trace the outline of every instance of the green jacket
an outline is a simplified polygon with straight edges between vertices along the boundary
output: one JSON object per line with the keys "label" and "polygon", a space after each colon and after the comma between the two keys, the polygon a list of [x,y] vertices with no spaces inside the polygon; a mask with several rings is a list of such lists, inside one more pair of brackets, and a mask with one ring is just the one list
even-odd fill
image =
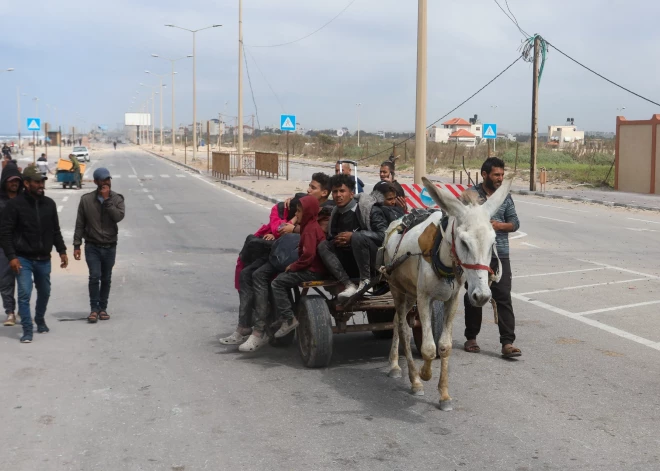
{"label": "green jacket", "polygon": [[75,171],[80,170],[80,164],[78,160],[75,156],[70,156],[70,159],[73,164],[73,169],[71,170]]}

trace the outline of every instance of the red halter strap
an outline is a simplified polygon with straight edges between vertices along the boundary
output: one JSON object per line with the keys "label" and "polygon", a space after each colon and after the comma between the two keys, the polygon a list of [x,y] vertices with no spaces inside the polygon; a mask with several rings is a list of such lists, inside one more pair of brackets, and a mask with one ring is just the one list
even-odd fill
{"label": "red halter strap", "polygon": [[462,263],[456,252],[455,239],[454,230],[455,224],[455,220],[452,225],[452,242],[451,253],[455,260],[456,264],[464,269],[477,270],[483,270],[488,272],[489,274],[494,275],[494,272],[490,266],[483,265],[479,264],[474,265]]}

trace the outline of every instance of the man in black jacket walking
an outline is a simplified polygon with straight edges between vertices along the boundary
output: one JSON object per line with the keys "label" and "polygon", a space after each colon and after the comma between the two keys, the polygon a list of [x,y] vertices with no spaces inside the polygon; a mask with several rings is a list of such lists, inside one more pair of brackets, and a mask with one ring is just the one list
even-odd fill
{"label": "man in black jacket walking", "polygon": [[[0,250],[0,293],[7,318],[4,323],[4,326],[14,326],[16,322],[16,308],[15,293],[16,277],[9,264],[9,261],[2,250]],[[22,176],[17,166],[13,162],[9,162],[2,171],[2,175],[0,179],[0,215],[9,201],[17,196],[23,190],[23,181]]]}
{"label": "man in black jacket walking", "polygon": [[94,191],[83,195],[80,200],[74,234],[74,259],[81,260],[81,242],[85,238],[85,256],[89,271],[89,292],[91,312],[88,318],[88,323],[96,323],[98,319],[108,321],[110,317],[107,311],[108,300],[110,291],[112,270],[115,262],[118,233],[118,224],[125,216],[124,196],[111,190],[112,179],[109,170],[105,168],[99,168],[94,171],[93,178],[98,188]]}
{"label": "man in black jacket walking", "polygon": [[23,330],[22,343],[30,343],[33,339],[33,327],[30,306],[33,282],[37,292],[37,296],[34,321],[40,334],[50,332],[44,318],[50,294],[51,252],[54,245],[59,254],[62,268],[69,266],[66,248],[62,236],[55,202],[44,195],[44,177],[34,166],[30,166],[23,173],[25,191],[9,201],[3,213],[0,228],[0,243],[13,271],[17,276],[19,309]]}

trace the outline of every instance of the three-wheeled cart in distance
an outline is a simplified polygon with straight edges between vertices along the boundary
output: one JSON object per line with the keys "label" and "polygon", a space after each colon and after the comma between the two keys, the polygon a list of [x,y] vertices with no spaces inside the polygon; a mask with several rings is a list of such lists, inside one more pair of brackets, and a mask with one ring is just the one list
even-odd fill
{"label": "three-wheeled cart in distance", "polygon": [[[63,188],[73,188],[75,181],[73,169],[73,164],[70,160],[64,159],[59,159],[56,171],[56,182],[61,183]],[[86,164],[82,163],[80,165],[80,169],[81,187],[83,184],[82,179],[86,168]]]}

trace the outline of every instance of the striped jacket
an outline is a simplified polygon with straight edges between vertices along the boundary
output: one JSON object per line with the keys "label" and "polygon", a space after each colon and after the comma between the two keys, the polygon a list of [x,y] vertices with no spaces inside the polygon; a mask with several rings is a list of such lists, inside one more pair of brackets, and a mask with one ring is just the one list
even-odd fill
{"label": "striped jacket", "polygon": [[[520,222],[518,218],[513,200],[510,194],[509,194],[492,219],[499,222],[512,223],[514,227],[514,231],[518,230],[520,226]],[[508,259],[510,254],[509,245],[509,232],[496,231],[496,244],[499,257],[503,259]],[[469,189],[478,192],[481,198],[485,201],[487,198],[487,194],[483,187],[483,182]]]}

